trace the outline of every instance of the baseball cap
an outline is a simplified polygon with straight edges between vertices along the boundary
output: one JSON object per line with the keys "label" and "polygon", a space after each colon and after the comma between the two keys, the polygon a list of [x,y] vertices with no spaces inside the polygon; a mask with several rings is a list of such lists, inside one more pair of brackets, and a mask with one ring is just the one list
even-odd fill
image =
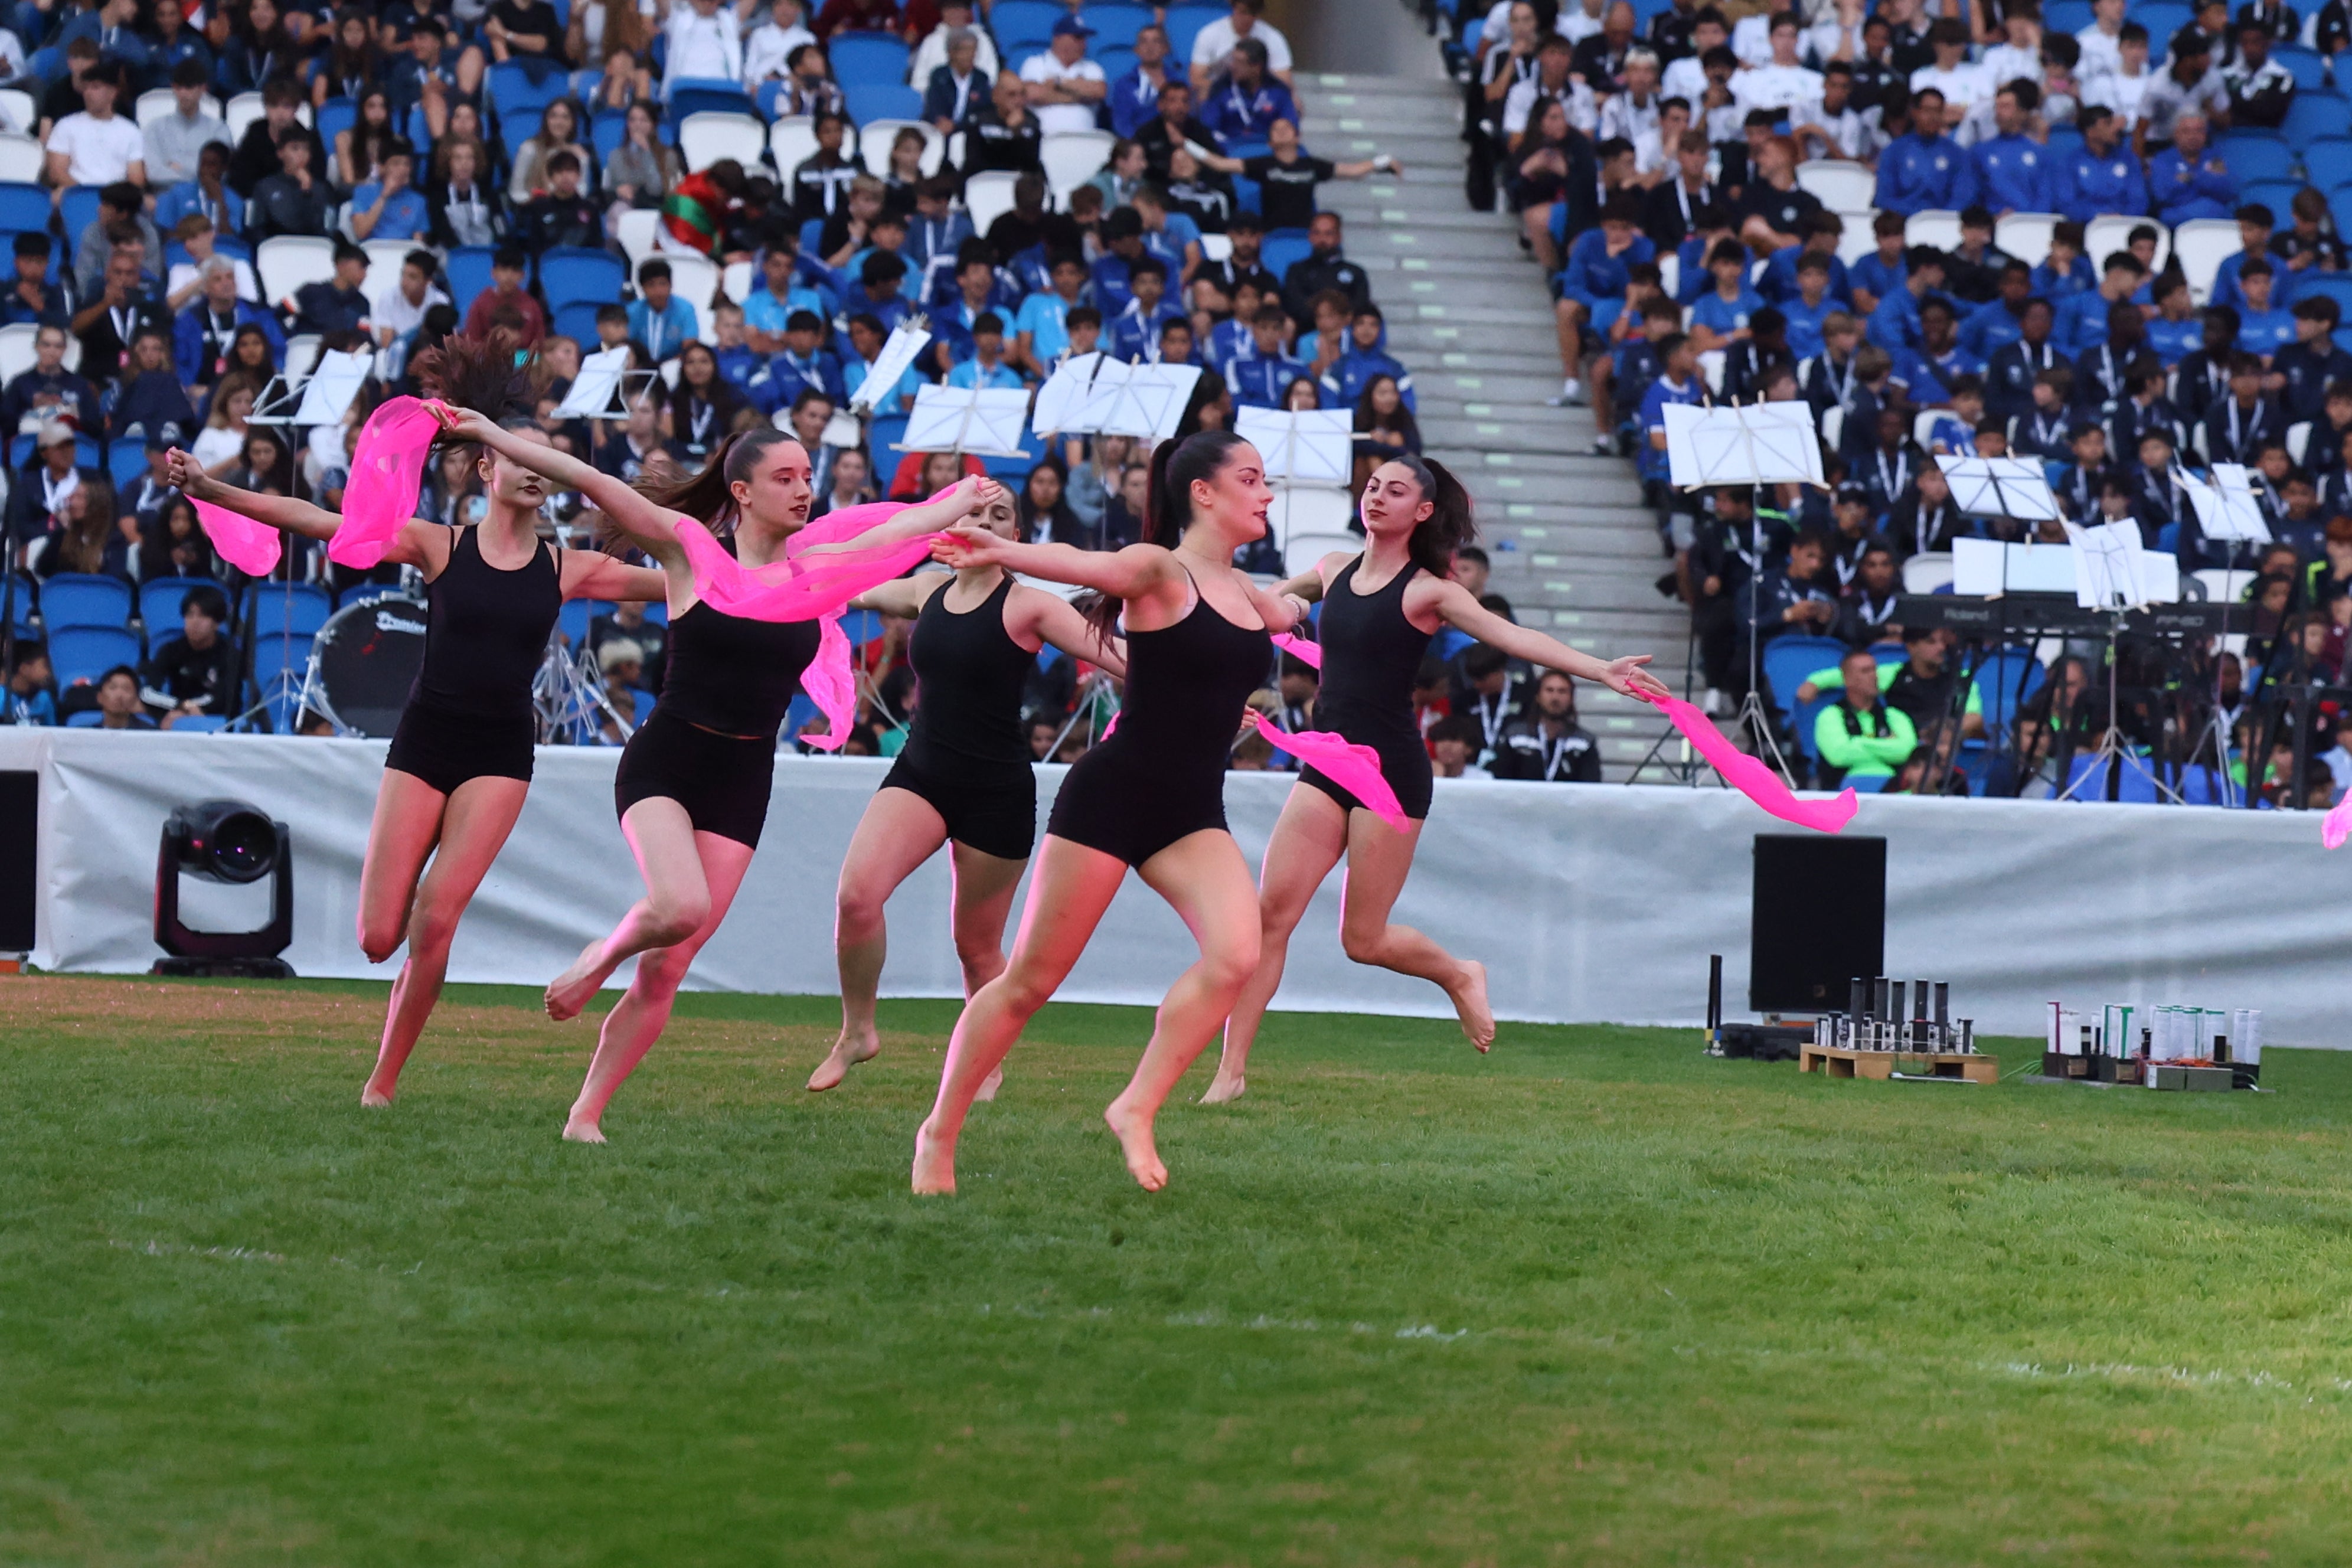
{"label": "baseball cap", "polygon": [[1097,31],[1086,24],[1078,16],[1066,15],[1055,20],[1051,31],[1053,37],[1071,36],[1084,38],[1094,37]]}

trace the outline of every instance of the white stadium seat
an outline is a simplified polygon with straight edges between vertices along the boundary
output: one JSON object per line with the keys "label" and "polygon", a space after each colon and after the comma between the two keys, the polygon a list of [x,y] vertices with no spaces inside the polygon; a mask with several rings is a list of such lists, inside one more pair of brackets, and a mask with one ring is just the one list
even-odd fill
{"label": "white stadium seat", "polygon": [[28,184],[39,184],[45,171],[46,162],[42,146],[30,136],[0,134],[0,181]]}
{"label": "white stadium seat", "polygon": [[[135,107],[135,121],[142,130],[152,121],[176,112],[175,98],[172,89],[165,87],[148,90],[140,95]],[[200,113],[225,120],[224,107],[216,97],[207,92],[200,110]]]}
{"label": "white stadium seat", "polygon": [[1913,555],[1903,563],[1903,591],[1914,595],[1926,595],[1951,585],[1954,579],[1953,557],[1948,552],[1929,552]]}
{"label": "white stadium seat", "polygon": [[1107,165],[1117,139],[1108,131],[1053,132],[1042,138],[1040,154],[1055,205],[1066,207],[1069,193],[1085,184]]}
{"label": "white stadium seat", "polygon": [[2007,255],[2034,266],[2040,266],[2047,259],[2054,228],[2061,220],[2056,215],[2014,213],[1999,220],[1995,231],[1995,245]]}
{"label": "white stadium seat", "polygon": [[1843,160],[1811,160],[1801,163],[1796,170],[1797,184],[1815,196],[1831,211],[1842,213],[1870,208],[1874,203],[1875,177],[1862,163]]}
{"label": "white stadium seat", "polygon": [[310,237],[281,236],[264,240],[255,252],[255,265],[267,302],[273,306],[291,297],[299,288],[310,283],[333,280],[333,240]]}
{"label": "white stadium seat", "polygon": [[938,174],[946,157],[946,139],[933,125],[907,120],[877,119],[866,123],[858,131],[858,152],[866,169],[877,178],[887,178],[890,167],[890,153],[900,132],[912,129],[923,134],[927,145],[919,167],[926,177]]}
{"label": "white stadium seat", "polygon": [[1836,215],[1844,226],[1836,251],[1838,258],[1850,266],[1875,251],[1876,239],[1874,228],[1878,214],[1875,208],[1857,211],[1838,211]]}
{"label": "white stadium seat", "polygon": [[1285,570],[1294,575],[1311,570],[1327,553],[1360,552],[1364,547],[1362,538],[1349,531],[1329,531],[1316,533],[1301,532],[1294,534],[1286,544],[1284,553]]}
{"label": "white stadium seat", "polygon": [[37,108],[32,93],[20,89],[0,89],[0,124],[29,136],[37,128]]}
{"label": "white stadium seat", "polygon": [[[36,359],[36,340],[38,329],[36,323],[18,323],[0,328],[0,384],[4,384],[34,365]],[[68,371],[78,371],[81,353],[79,338],[68,333],[62,364]]]}
{"label": "white stadium seat", "polygon": [[676,252],[665,252],[662,257],[671,267],[674,293],[695,308],[698,317],[698,338],[706,344],[716,342],[713,296],[721,282],[718,264],[704,257]]}
{"label": "white stadium seat", "polygon": [[2172,242],[2195,304],[2201,307],[2208,303],[2219,267],[2225,258],[2242,250],[2241,233],[2235,221],[2224,219],[2200,219],[2181,223],[2172,233]]}
{"label": "white stadium seat", "polygon": [[1946,251],[1957,248],[1961,239],[1958,213],[1951,210],[1931,209],[1912,215],[1906,222],[1906,247],[1928,246]]}
{"label": "white stadium seat", "polygon": [[2106,256],[2126,250],[2131,231],[2143,226],[2152,227],[2158,235],[2157,251],[2151,265],[2152,271],[2160,271],[2170,253],[2170,237],[2165,225],[2145,217],[2109,215],[2095,218],[2086,226],[2085,249],[2095,273],[2103,268]]}
{"label": "white stadium seat", "polygon": [[967,183],[964,199],[974,233],[984,237],[996,219],[1013,207],[1013,187],[1018,176],[1007,171],[989,171],[973,174]]}
{"label": "white stadium seat", "polygon": [[688,114],[679,125],[677,138],[678,150],[689,172],[698,172],[721,160],[733,159],[748,170],[758,166],[767,148],[768,133],[755,116],[718,111],[702,111]]}
{"label": "white stadium seat", "polygon": [[640,208],[623,212],[615,226],[615,237],[628,258],[630,273],[633,279],[638,264],[656,253],[656,245],[660,221],[658,209]]}
{"label": "white stadium seat", "polygon": [[793,172],[819,149],[811,118],[807,116],[790,116],[776,121],[770,129],[769,139],[772,162],[788,187]]}

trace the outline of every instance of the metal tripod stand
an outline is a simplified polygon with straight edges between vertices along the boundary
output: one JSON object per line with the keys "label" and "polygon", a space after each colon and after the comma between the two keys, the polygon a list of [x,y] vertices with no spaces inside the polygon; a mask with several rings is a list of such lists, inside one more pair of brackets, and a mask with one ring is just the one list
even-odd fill
{"label": "metal tripod stand", "polygon": [[2075,799],[2077,791],[2095,777],[2104,780],[2114,778],[2119,787],[2119,770],[2126,764],[2136,770],[2172,804],[2186,804],[2181,795],[2168,784],[2136,753],[2127,736],[2120,730],[2119,714],[2120,671],[2118,644],[2126,611],[2112,608],[2108,613],[2106,676],[2108,723],[2089,755],[2105,763],[2105,768],[2087,768],[2055,796],[2058,800]]}

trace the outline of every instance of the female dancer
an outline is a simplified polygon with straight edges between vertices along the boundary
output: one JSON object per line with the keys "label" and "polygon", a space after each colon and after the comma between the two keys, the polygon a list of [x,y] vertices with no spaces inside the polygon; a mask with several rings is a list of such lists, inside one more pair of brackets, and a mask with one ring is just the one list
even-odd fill
{"label": "female dancer", "polygon": [[1288,631],[1306,613],[1304,602],[1263,592],[1231,564],[1235,552],[1265,535],[1271,498],[1255,447],[1228,432],[1208,432],[1154,450],[1146,542],[1109,554],[1059,545],[1017,545],[977,528],[961,528],[939,552],[958,568],[993,565],[1099,589],[1105,620],[1125,606],[1128,695],[1117,731],[1076,763],[1059,791],[1010,965],[970,1001],[956,1027],[934,1108],[918,1135],[912,1176],[916,1193],[953,1193],[956,1142],[975,1093],[1076,962],[1130,867],[1186,921],[1201,952],[1161,1003],[1153,1036],[1128,1087],[1105,1111],[1131,1173],[1147,1191],[1164,1188],[1169,1175],[1156,1151],[1152,1127],[1159,1108],[1227,1014],[1258,961],[1258,919],[1247,867],[1225,824],[1222,792],[1226,761],[1250,694],[1269,679],[1271,630]]}
{"label": "female dancer", "polygon": [[[835,1046],[807,1080],[812,1092],[838,1086],[852,1067],[878,1054],[875,996],[887,946],[883,908],[896,889],[945,843],[952,843],[953,935],[968,998],[1004,969],[1002,939],[1013,892],[1035,841],[1035,779],[1020,718],[1024,686],[1042,644],[1125,676],[1117,648],[1072,605],[1052,594],[1018,584],[999,566],[972,566],[952,575],[931,574],[891,583],[860,596],[853,605],[914,620],[908,648],[921,697],[905,747],[866,812],[845,857],[837,898],[836,943],[843,998],[843,1026]],[[1013,498],[999,490],[980,515],[979,524],[1003,540],[1019,537]],[[993,1098],[992,1079],[978,1098]]]}
{"label": "female dancer", "polygon": [[1318,635],[1325,658],[1314,725],[1378,751],[1382,773],[1413,826],[1400,834],[1318,770],[1307,768],[1287,800],[1267,847],[1260,898],[1262,956],[1227,1021],[1220,1065],[1203,1103],[1221,1103],[1243,1094],[1247,1052],[1282,975],[1289,939],[1316,889],[1344,854],[1349,863],[1342,895],[1341,941],[1349,959],[1430,980],[1448,992],[1466,1037],[1483,1052],[1496,1034],[1483,963],[1455,959],[1423,933],[1388,920],[1407,877],[1433,795],[1431,763],[1412,710],[1411,691],[1431,637],[1444,623],[1528,661],[1599,682],[1620,693],[1666,692],[1644,669],[1649,655],[1603,661],[1494,615],[1448,574],[1454,552],[1475,536],[1469,497],[1454,476],[1434,461],[1402,456],[1375,468],[1360,503],[1369,547],[1358,555],[1332,553],[1284,587],[1323,603]]}
{"label": "female dancer", "polygon": [[[477,463],[490,499],[485,520],[465,530],[413,519],[404,524],[383,560],[419,567],[427,583],[428,625],[425,659],[388,753],[362,873],[358,941],[371,963],[383,963],[406,940],[409,953],[394,985],[376,1065],[362,1091],[363,1106],[390,1105],[399,1075],[439,996],[456,926],[523,807],[532,773],[535,725],[530,689],[564,598],[646,599],[663,591],[660,574],[623,565],[600,552],[555,549],[539,541],[536,523],[551,489],[538,472],[485,449]],[[546,443],[530,418],[546,381],[534,354],[519,365],[514,339],[496,331],[481,343],[453,337],[415,361],[418,381],[437,396],[491,413],[519,446]],[[185,451],[169,455],[172,482],[191,496],[316,541],[331,538],[341,519],[304,500],[232,489],[208,475]]]}
{"label": "female dancer", "polygon": [[[631,955],[646,954],[626,994],[606,1017],[585,1080],[562,1132],[569,1141],[604,1142],[600,1120],[611,1098],[660,1034],[692,959],[722,922],[761,837],[769,802],[778,734],[803,673],[819,648],[817,622],[772,623],[730,616],[701,601],[676,528],[682,520],[733,525],[730,546],[746,567],[783,560],[787,538],[805,523],[813,497],[809,455],[796,439],[768,426],[729,437],[700,476],[644,492],[549,446],[496,427],[478,415],[453,410],[444,417],[451,429],[542,474],[555,486],[577,490],[663,567],[670,608],[667,670],[660,705],[629,742],[615,774],[616,810],[647,889],[610,934],[592,943],[546,990],[546,1012],[560,1022],[577,1016],[614,971]],[[1001,491],[988,481],[967,479],[937,501],[910,507],[854,540],[813,547],[812,552],[861,549],[939,530],[989,504]]]}

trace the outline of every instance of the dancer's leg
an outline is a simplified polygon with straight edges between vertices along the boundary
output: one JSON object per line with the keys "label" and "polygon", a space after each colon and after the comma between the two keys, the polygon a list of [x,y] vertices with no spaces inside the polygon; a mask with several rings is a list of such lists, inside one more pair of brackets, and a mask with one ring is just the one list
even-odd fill
{"label": "dancer's leg", "polygon": [[887,952],[885,905],[899,885],[946,842],[946,826],[936,808],[919,795],[902,788],[884,787],[871,798],[845,856],[836,894],[836,949],[843,1011],[842,1029],[828,1057],[813,1072],[805,1087],[814,1092],[838,1086],[852,1067],[879,1052],[875,1018],[876,997]]}
{"label": "dancer's leg", "polygon": [[919,1131],[911,1180],[917,1194],[951,1194],[955,1191],[954,1153],[963,1121],[982,1083],[999,1067],[1030,1017],[1044,1005],[1073,967],[1126,875],[1126,864],[1110,855],[1049,835],[1043,842],[1014,950],[1005,969],[970,1000],[955,1027],[934,1108]]}
{"label": "dancer's leg", "polygon": [[1482,1053],[1489,1048],[1496,1032],[1483,963],[1456,959],[1418,929],[1390,922],[1389,916],[1409,874],[1423,824],[1415,822],[1408,832],[1399,833],[1368,811],[1350,812],[1348,868],[1342,889],[1341,941],[1344,952],[1353,961],[1429,980],[1445,990],[1455,1006],[1463,1032]]}
{"label": "dancer's leg", "polygon": [[[1003,937],[1014,891],[1026,862],[991,856],[960,843],[951,847],[954,883],[952,930],[967,1000],[1004,970]],[[983,1080],[974,1098],[981,1102],[992,1101],[1003,1084],[1002,1064]]]}
{"label": "dancer's leg", "polygon": [[1238,993],[1257,967],[1260,955],[1257,897],[1245,861],[1229,832],[1206,829],[1188,836],[1142,864],[1138,873],[1183,917],[1200,947],[1201,957],[1172,986],[1159,1009],[1153,1036],[1127,1088],[1106,1110],[1105,1120],[1118,1138],[1129,1170],[1148,1192],[1164,1188],[1168,1173],[1156,1152],[1152,1126],[1159,1109],[1232,1009]]}
{"label": "dancer's leg", "polygon": [[1307,784],[1293,788],[1269,841],[1261,877],[1259,901],[1261,948],[1258,965],[1242,989],[1225,1026],[1221,1059],[1202,1103],[1223,1103],[1237,1098],[1245,1090],[1245,1062],[1265,1013],[1279,986],[1286,959],[1287,943],[1320,884],[1346,851],[1349,811],[1324,791]]}
{"label": "dancer's leg", "polygon": [[543,1003],[550,1016],[562,1022],[577,1016],[618,965],[635,953],[679,943],[703,927],[709,916],[709,894],[691,820],[684,805],[666,795],[637,801],[624,816],[621,826],[636,858],[647,890],[607,937],[591,942],[571,967],[548,986]]}
{"label": "dancer's leg", "polygon": [[[465,782],[447,798],[441,812],[438,845],[415,891],[406,923],[407,957],[393,987],[377,1062],[362,1092],[362,1105],[380,1106],[391,1103],[400,1074],[441,994],[455,931],[464,912],[508,837],[528,797],[526,780],[485,776]],[[437,797],[437,793],[419,784],[419,794]],[[387,780],[408,775],[387,773]]]}
{"label": "dancer's leg", "polygon": [[447,797],[411,773],[388,769],[382,775],[362,870],[357,926],[358,943],[371,964],[385,962],[404,941],[410,910],[423,869],[439,837]]}
{"label": "dancer's leg", "polygon": [[[682,939],[644,952],[629,989],[606,1017],[582,1089],[569,1115],[562,1137],[574,1142],[604,1142],[600,1120],[616,1089],[631,1073],[666,1026],[677,992],[696,955],[723,921],[752,858],[752,847],[715,834],[694,833],[691,847],[698,879],[705,890],[707,914],[697,928]],[[666,837],[660,837],[663,849],[674,848]]]}

